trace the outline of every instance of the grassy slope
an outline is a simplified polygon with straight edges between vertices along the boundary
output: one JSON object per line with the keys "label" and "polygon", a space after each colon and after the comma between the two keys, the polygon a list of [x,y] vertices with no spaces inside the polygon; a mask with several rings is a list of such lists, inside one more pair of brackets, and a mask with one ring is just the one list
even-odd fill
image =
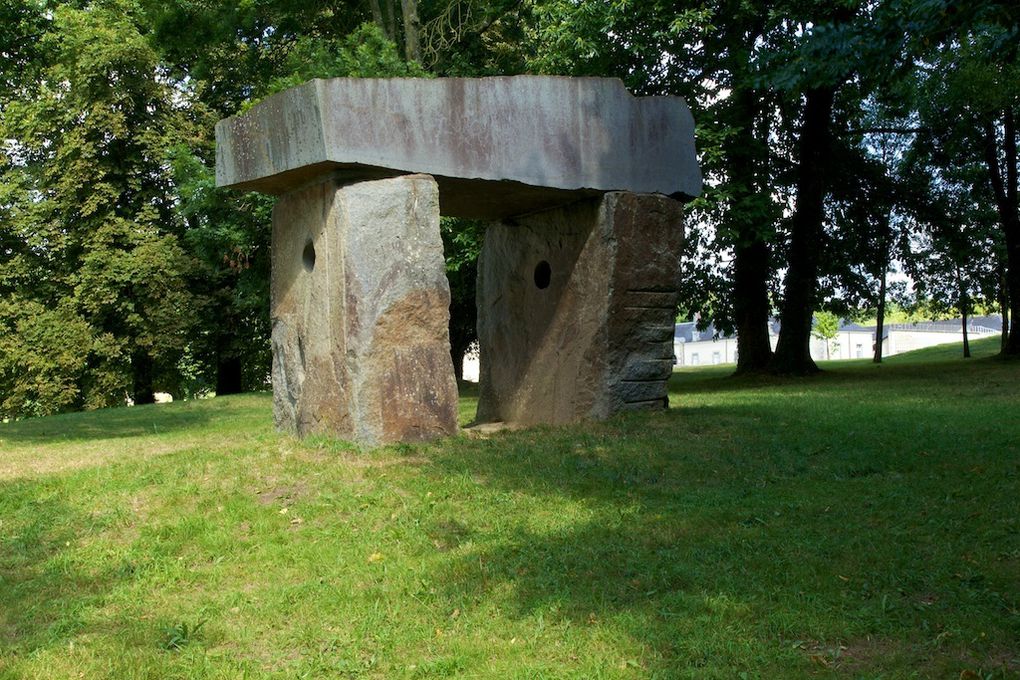
{"label": "grassy slope", "polygon": [[[686,370],[675,375],[672,411],[568,428],[550,428],[359,453],[328,439],[295,440],[272,432],[266,394],[72,415],[0,425],[0,678],[449,677],[533,678],[936,677],[1020,676],[1020,366],[983,358],[961,361],[949,350],[937,348],[891,359],[883,366],[848,361],[811,380],[736,380],[715,369]],[[993,353],[993,342],[975,344],[979,357]]]}

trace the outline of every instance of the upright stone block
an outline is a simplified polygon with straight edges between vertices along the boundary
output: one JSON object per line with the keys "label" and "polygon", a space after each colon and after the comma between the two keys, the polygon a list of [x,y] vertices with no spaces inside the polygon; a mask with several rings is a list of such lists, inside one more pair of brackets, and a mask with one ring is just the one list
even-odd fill
{"label": "upright stone block", "polygon": [[450,295],[439,228],[438,186],[429,175],[414,175],[344,185],[334,177],[284,194],[274,209],[271,299],[274,401],[274,415],[277,427],[303,435],[319,432],[342,436],[370,445],[399,441],[420,441],[457,432],[457,390],[451,361],[448,328]]}
{"label": "upright stone block", "polygon": [[628,409],[659,409],[665,407],[673,360],[672,342],[683,239],[682,204],[665,196],[612,192],[601,197],[521,218],[495,223],[487,229],[480,258],[477,299],[481,370],[478,422],[565,423],[585,418],[603,418]]}

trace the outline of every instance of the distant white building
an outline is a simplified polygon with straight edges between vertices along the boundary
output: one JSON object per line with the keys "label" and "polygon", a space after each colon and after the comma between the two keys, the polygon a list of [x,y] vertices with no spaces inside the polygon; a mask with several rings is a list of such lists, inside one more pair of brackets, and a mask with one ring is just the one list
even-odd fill
{"label": "distant white building", "polygon": [[[962,324],[961,320],[948,320],[950,321],[919,322],[904,324],[893,324],[885,326],[883,334],[883,355],[889,356],[936,345],[951,343],[962,343],[963,339]],[[977,317],[968,320],[968,335],[971,340],[1002,333],[1002,319],[998,316],[987,317]]]}
{"label": "distant white building", "polygon": [[737,341],[736,336],[718,332],[711,324],[703,330],[698,330],[696,321],[675,324],[674,345],[675,364],[682,366],[692,366],[736,363],[737,357]]}
{"label": "distant white building", "polygon": [[[722,333],[710,325],[703,330],[698,330],[696,321],[676,323],[674,338],[675,364],[682,366],[732,364],[737,362],[737,335]],[[963,342],[962,320],[941,321],[883,325],[883,356],[890,356],[934,345]],[[812,358],[816,361],[858,359],[873,357],[876,327],[842,322],[835,338],[828,341],[813,335],[810,346]],[[968,320],[968,333],[972,340],[1001,332],[1001,316],[973,317]],[[779,322],[772,318],[769,325],[770,341],[773,351],[778,343]]]}

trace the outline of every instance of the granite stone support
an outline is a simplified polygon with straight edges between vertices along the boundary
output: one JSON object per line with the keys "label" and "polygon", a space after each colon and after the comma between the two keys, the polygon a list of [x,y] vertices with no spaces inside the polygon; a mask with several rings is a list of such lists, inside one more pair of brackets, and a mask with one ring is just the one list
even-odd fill
{"label": "granite stone support", "polygon": [[330,176],[282,195],[273,213],[271,306],[275,424],[281,429],[299,434],[328,433],[372,446],[397,441],[421,441],[457,432],[457,390],[451,361],[448,332],[450,292],[446,277],[439,225],[438,186],[430,175],[410,175],[348,184]]}
{"label": "granite stone support", "polygon": [[673,336],[683,239],[682,203],[661,195],[611,192],[597,198],[516,219],[494,223],[487,229],[479,263],[477,298],[481,369],[477,421],[526,424],[571,422],[586,418],[600,419],[628,409],[663,409],[667,404],[667,381],[673,369]]}

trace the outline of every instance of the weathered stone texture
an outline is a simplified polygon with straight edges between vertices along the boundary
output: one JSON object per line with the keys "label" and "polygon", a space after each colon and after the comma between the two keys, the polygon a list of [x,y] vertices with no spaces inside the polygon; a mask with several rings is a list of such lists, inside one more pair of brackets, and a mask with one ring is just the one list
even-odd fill
{"label": "weathered stone texture", "polygon": [[[603,418],[626,409],[664,408],[672,365],[672,341],[683,238],[682,204],[663,196],[611,192],[602,197],[519,219],[492,224],[487,230],[479,263],[478,304],[481,367],[478,421],[503,421],[522,424],[571,422],[584,418]],[[548,264],[548,286],[543,285],[544,262]]]}
{"label": "weathered stone texture", "polygon": [[618,79],[520,76],[514,77],[415,79],[346,79],[314,80],[270,97],[242,115],[217,123],[217,185],[274,193],[286,192],[303,182],[329,172],[339,172],[350,181],[421,172],[435,176],[440,186],[443,215],[497,219],[548,209],[611,190],[693,197],[701,192],[701,177],[695,154],[692,115],[680,97],[633,97]]}
{"label": "weathered stone texture", "polygon": [[418,175],[344,185],[332,178],[288,193],[278,202],[273,214],[272,319],[274,414],[278,427],[303,435],[316,432],[345,436],[370,445],[396,441],[419,441],[457,432],[457,393],[450,354],[448,329],[450,296],[439,229],[438,186],[430,176]]}

